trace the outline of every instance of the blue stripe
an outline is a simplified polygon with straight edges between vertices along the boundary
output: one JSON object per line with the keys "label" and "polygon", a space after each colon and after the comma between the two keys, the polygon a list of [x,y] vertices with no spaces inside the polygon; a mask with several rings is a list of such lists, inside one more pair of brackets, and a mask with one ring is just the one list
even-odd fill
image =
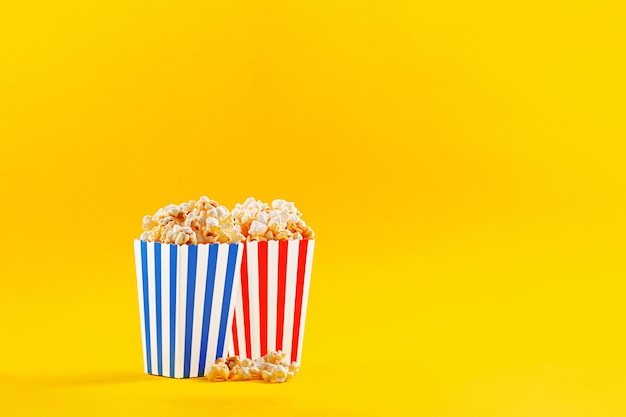
{"label": "blue stripe", "polygon": [[197,255],[197,245],[189,245],[188,250],[188,266],[186,304],[185,339],[184,354],[184,368],[183,377],[188,378],[190,375],[192,334],[193,326],[193,319],[195,287],[196,279]]}
{"label": "blue stripe", "polygon": [[162,319],[161,312],[162,308],[161,289],[161,244],[157,242],[158,243],[154,243],[155,265],[155,284],[156,306],[156,324],[157,342],[158,374],[163,376],[162,363]]}
{"label": "blue stripe", "polygon": [[229,244],[229,251],[226,275],[226,279],[223,298],[219,332],[217,351],[217,357],[222,357],[224,353],[228,316],[230,306],[232,289],[233,285],[235,271],[235,267],[239,245],[237,244]]}
{"label": "blue stripe", "polygon": [[[212,306],[212,301],[214,289],[216,270],[217,259],[219,244],[213,244],[209,246],[209,251],[207,272],[206,279],[205,295],[204,299],[205,301],[204,306],[201,337],[200,356],[198,375],[203,376],[206,363],[207,348],[208,340],[208,334],[210,322],[210,317]],[[211,360],[215,360],[215,358],[211,358]]]}
{"label": "blue stripe", "polygon": [[147,242],[143,241],[140,242],[141,248],[142,274],[143,300],[144,308],[145,347],[146,351],[147,372],[152,373],[151,355],[150,328],[149,307],[148,284],[148,274],[147,251]]}
{"label": "blue stripe", "polygon": [[170,376],[174,378],[175,366],[175,351],[176,329],[176,310],[177,298],[176,293],[177,289],[177,253],[178,245],[170,245]]}

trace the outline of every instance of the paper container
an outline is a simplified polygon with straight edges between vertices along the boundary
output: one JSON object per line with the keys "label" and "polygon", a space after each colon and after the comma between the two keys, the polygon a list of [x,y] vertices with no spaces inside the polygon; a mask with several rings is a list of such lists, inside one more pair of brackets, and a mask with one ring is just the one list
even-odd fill
{"label": "paper container", "polygon": [[287,358],[291,361],[301,362],[302,350],[311,275],[311,270],[315,240],[291,240],[286,241],[246,242],[241,269],[241,283],[236,292],[236,303],[228,354],[255,359],[266,354],[268,350],[281,350],[287,353]]}
{"label": "paper container", "polygon": [[144,364],[144,371],[149,374],[179,378],[203,376],[216,359],[225,355],[234,311],[233,295],[238,289],[244,243],[224,244],[179,245],[155,243],[136,240],[134,242]]}

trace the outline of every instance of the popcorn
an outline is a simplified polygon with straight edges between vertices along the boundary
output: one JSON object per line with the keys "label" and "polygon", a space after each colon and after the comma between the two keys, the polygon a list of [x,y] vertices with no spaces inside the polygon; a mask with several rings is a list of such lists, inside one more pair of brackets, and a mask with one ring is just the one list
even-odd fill
{"label": "popcorn", "polygon": [[246,358],[240,361],[242,362],[240,363],[242,367],[251,367],[256,366],[255,362],[248,358]]}
{"label": "popcorn", "polygon": [[143,232],[140,239],[146,241],[181,245],[190,244],[195,245],[209,243],[237,243],[244,239],[239,226],[233,222],[229,210],[215,201],[203,196],[197,201],[192,200],[187,203],[182,203],[178,205],[171,204],[159,209],[153,216],[144,216],[142,224]]}
{"label": "popcorn", "polygon": [[227,364],[230,369],[241,366],[241,362],[238,356],[232,356],[228,358],[227,357],[226,362]]}
{"label": "popcorn", "polygon": [[266,363],[271,364],[278,364],[282,363],[286,356],[286,354],[281,351],[273,352],[275,351],[269,351],[263,358]]}
{"label": "popcorn", "polygon": [[228,379],[232,379],[240,374],[239,373],[239,372],[241,368],[239,365],[236,365],[231,368],[228,375]]}
{"label": "popcorn", "polygon": [[232,356],[226,359],[220,358],[216,360],[216,364],[212,365],[206,377],[211,381],[225,381],[230,380],[235,381],[258,380],[262,379],[267,382],[273,382],[280,383],[294,379],[295,375],[299,370],[299,366],[296,362],[288,363],[285,359],[287,354],[280,351],[275,352],[271,351],[262,357],[252,360],[248,358],[241,359],[237,356]]}
{"label": "popcorn", "polygon": [[231,212],[234,224],[239,226],[242,233],[248,241],[286,240],[309,239],[314,239],[314,232],[301,218],[302,214],[298,211],[293,202],[289,202],[279,199],[272,201],[271,206],[261,201],[250,197],[242,204],[237,204]]}
{"label": "popcorn", "polygon": [[252,374],[251,370],[247,367],[241,367],[238,371],[237,375],[237,379],[242,380],[249,380],[252,378]]}
{"label": "popcorn", "polygon": [[268,225],[262,222],[255,220],[251,223],[251,225],[248,231],[249,235],[258,235],[260,236],[265,234],[268,229]]}
{"label": "popcorn", "polygon": [[208,372],[207,377],[210,381],[227,381],[229,378],[229,369],[227,365],[223,363],[217,363],[212,365]]}
{"label": "popcorn", "polygon": [[281,383],[286,381],[287,377],[287,369],[281,365],[270,365],[267,370],[262,370],[262,375],[263,379],[267,382],[276,382]]}

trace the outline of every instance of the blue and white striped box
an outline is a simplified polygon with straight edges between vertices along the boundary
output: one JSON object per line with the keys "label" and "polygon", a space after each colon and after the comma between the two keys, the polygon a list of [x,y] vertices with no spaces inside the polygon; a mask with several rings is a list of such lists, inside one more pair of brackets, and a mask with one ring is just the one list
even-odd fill
{"label": "blue and white striped box", "polygon": [[238,288],[243,248],[243,243],[186,245],[165,244],[135,240],[134,244],[144,363],[144,371],[149,374],[179,378],[204,376],[210,366],[218,358],[226,355],[228,348],[227,343],[232,324],[235,301],[234,296]]}

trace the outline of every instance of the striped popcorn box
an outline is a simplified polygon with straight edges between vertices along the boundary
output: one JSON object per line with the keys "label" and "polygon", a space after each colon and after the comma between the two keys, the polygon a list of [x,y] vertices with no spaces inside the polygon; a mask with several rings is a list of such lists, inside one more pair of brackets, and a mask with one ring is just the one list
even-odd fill
{"label": "striped popcorn box", "polygon": [[227,331],[231,326],[234,308],[233,295],[238,291],[240,270],[244,243],[184,245],[165,244],[135,240],[134,244],[140,313],[144,366],[144,371],[149,374],[179,378],[204,376],[212,363],[226,354]]}
{"label": "striped popcorn box", "polygon": [[314,240],[282,240],[278,241],[245,242],[241,271],[241,283],[236,292],[236,303],[230,343],[229,354],[254,359],[264,355],[269,351],[280,350],[287,353],[287,358],[291,361],[301,362],[303,340],[307,306],[308,302],[314,246]]}

